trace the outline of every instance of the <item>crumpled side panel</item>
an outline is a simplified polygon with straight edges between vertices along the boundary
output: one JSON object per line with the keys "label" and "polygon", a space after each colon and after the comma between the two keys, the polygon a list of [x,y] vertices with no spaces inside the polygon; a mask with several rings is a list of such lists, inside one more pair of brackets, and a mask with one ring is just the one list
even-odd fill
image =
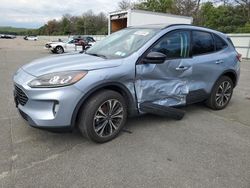
{"label": "crumpled side panel", "polygon": [[138,66],[137,72],[138,76],[135,85],[138,103],[149,102],[165,106],[169,106],[186,105],[186,97],[189,92],[188,83],[187,79],[185,77],[185,73],[179,73],[175,75],[175,71],[171,70],[171,64],[169,64],[167,68],[166,66],[154,65]]}
{"label": "crumpled side panel", "polygon": [[189,90],[188,91],[187,81],[176,80],[172,80],[171,79],[167,80],[137,80],[137,85],[136,89],[138,102],[141,103],[146,101],[150,101],[156,104],[167,106],[171,106],[185,104],[186,102],[186,95],[188,94]]}

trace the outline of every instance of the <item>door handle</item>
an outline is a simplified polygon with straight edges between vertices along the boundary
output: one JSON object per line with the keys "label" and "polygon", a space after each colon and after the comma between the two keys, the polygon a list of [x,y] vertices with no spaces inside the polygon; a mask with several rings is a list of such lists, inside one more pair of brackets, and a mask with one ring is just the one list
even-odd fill
{"label": "door handle", "polygon": [[214,63],[219,64],[220,64],[224,62],[223,60],[218,60]]}
{"label": "door handle", "polygon": [[188,69],[190,67],[184,66],[180,66],[175,69],[178,71],[184,71]]}

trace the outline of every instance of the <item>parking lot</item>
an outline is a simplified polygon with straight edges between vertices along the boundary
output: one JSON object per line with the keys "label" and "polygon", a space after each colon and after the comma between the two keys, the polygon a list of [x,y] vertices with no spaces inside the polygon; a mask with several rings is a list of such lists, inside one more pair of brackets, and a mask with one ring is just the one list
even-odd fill
{"label": "parking lot", "polygon": [[0,183],[1,187],[83,187],[112,187],[116,188],[123,187],[130,188],[143,187],[183,187],[198,188],[202,187],[249,188],[250,184],[250,61],[244,60],[241,64],[241,75],[239,84],[235,90],[230,105],[223,111],[213,111],[200,104],[192,105],[184,108],[187,115],[180,121],[150,115],[129,119],[125,128],[132,133],[123,132],[113,141],[103,144],[95,144],[82,137],[79,132],[67,133],[54,133],[32,128],[19,116],[14,104],[12,90],[13,86],[12,77],[17,68],[36,58],[52,55],[43,49],[44,41],[25,41],[20,38],[12,40],[0,39],[0,78],[1,82],[0,97]]}

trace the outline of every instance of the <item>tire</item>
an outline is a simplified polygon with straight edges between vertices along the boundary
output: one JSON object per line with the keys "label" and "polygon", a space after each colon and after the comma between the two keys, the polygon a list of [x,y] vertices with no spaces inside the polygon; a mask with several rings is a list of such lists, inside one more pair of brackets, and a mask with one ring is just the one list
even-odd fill
{"label": "tire", "polygon": [[57,54],[61,54],[64,53],[64,50],[61,46],[57,46],[55,49],[55,51]]}
{"label": "tire", "polygon": [[227,106],[231,99],[233,92],[233,84],[232,80],[229,77],[225,76],[221,76],[216,82],[209,97],[206,102],[206,105],[210,108],[214,110],[221,110],[225,108]]}
{"label": "tire", "polygon": [[[79,128],[81,133],[88,139],[98,143],[103,143],[111,140],[115,138],[119,133],[123,127],[126,122],[127,116],[127,105],[123,97],[118,93],[114,91],[110,90],[103,90],[98,92],[88,99],[88,100],[84,105],[80,111],[79,114],[78,128]],[[113,106],[114,107],[111,111],[109,105],[111,105],[111,110]]]}

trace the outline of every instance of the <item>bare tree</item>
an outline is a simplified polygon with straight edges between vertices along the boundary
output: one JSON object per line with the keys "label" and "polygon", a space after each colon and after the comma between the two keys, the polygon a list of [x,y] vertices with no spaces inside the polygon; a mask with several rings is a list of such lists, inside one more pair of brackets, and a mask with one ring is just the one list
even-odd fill
{"label": "bare tree", "polygon": [[248,20],[250,20],[250,0],[235,0],[235,2],[243,8],[244,13],[247,17]]}
{"label": "bare tree", "polygon": [[189,16],[196,15],[197,11],[198,12],[200,5],[201,0],[175,0],[175,7],[176,11],[175,11],[177,14]]}
{"label": "bare tree", "polygon": [[119,2],[118,1],[118,6],[120,10],[126,10],[132,8],[133,5],[132,4],[130,0],[123,0]]}
{"label": "bare tree", "polygon": [[232,4],[234,1],[235,0],[215,0],[211,1],[211,2],[216,5],[221,5],[221,4],[225,6]]}

